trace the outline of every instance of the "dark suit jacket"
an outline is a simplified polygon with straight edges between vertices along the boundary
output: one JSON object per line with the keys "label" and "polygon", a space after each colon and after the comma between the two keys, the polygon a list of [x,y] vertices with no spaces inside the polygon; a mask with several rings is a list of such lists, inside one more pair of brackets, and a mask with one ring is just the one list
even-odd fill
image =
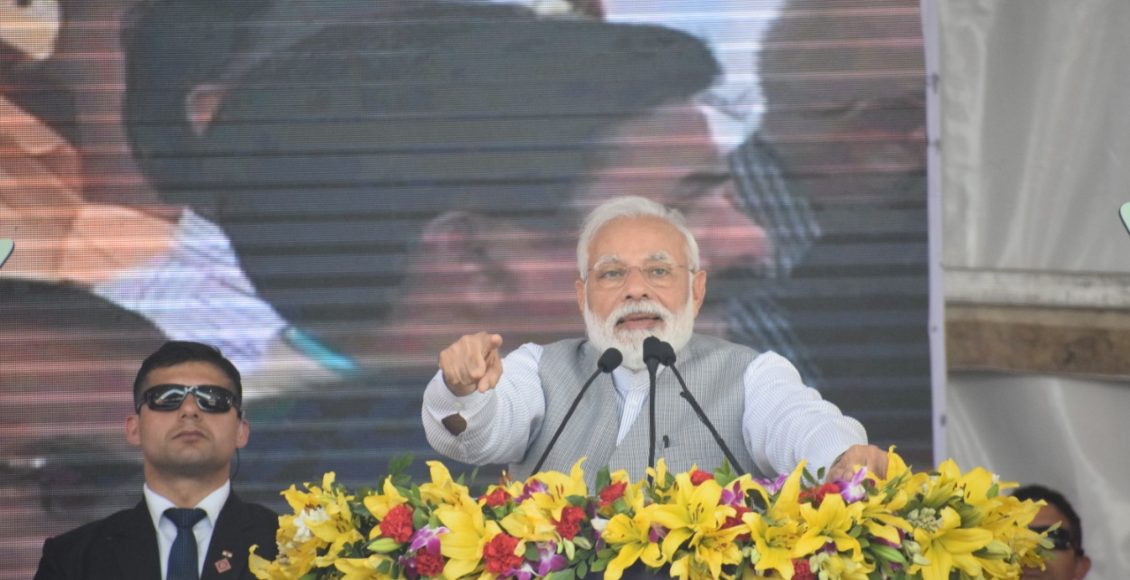
{"label": "dark suit jacket", "polygon": [[[138,505],[45,541],[42,555],[35,580],[160,580],[161,576],[157,538],[149,512],[143,499]],[[214,528],[200,580],[248,580],[254,578],[247,567],[249,546],[258,544],[257,554],[273,559],[276,551],[277,514],[261,505],[242,502],[233,492],[224,506]]]}

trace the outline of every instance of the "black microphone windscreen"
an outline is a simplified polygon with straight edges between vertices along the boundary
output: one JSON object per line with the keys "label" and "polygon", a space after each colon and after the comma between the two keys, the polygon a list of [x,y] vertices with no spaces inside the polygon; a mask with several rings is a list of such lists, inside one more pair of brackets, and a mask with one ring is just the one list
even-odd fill
{"label": "black microphone windscreen", "polygon": [[669,343],[661,340],[660,343],[658,355],[660,363],[666,366],[672,366],[676,360],[676,354],[673,346]]}
{"label": "black microphone windscreen", "polygon": [[618,367],[619,367],[623,360],[623,355],[617,348],[609,348],[600,357],[597,364],[599,370],[605,373],[609,373]]}
{"label": "black microphone windscreen", "polygon": [[645,363],[654,361],[659,362],[662,357],[662,341],[654,336],[649,336],[643,340],[642,348],[643,346],[643,359]]}

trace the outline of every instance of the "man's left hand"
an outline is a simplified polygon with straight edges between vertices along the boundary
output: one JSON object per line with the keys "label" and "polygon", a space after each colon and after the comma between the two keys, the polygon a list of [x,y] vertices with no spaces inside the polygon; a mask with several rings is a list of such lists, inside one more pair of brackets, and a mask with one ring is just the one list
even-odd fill
{"label": "man's left hand", "polygon": [[827,474],[826,481],[840,480],[845,481],[850,480],[859,467],[866,467],[872,473],[881,478],[885,478],[888,464],[887,452],[873,445],[861,445],[857,444],[850,447],[836,459]]}

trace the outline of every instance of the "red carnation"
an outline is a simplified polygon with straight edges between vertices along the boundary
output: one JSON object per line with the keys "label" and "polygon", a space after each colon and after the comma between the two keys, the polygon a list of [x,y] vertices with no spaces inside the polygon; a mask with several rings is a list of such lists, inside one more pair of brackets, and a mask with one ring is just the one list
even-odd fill
{"label": "red carnation", "polygon": [[510,499],[510,495],[504,488],[498,487],[485,497],[486,504],[491,507],[500,507],[505,506]]}
{"label": "red carnation", "polygon": [[706,472],[696,469],[690,475],[690,479],[693,485],[697,486],[705,481],[714,479],[714,476],[710,473]]}
{"label": "red carnation", "polygon": [[[729,516],[721,528],[729,528],[745,524],[742,519],[743,514],[753,511],[743,505],[737,505],[733,506],[736,511],[734,516]],[[751,535],[748,531],[735,537],[735,541],[750,541]]]}
{"label": "red carnation", "polygon": [[487,571],[497,575],[502,575],[516,568],[522,564],[524,558],[514,553],[520,540],[504,533],[500,533],[492,538],[485,547],[483,555]]}
{"label": "red carnation", "polygon": [[794,560],[794,571],[793,580],[816,580],[816,575],[811,571],[809,563],[807,559],[800,559],[798,560]]}
{"label": "red carnation", "polygon": [[839,494],[842,490],[838,483],[833,482],[822,484],[818,487],[802,491],[798,496],[801,501],[810,500],[817,508],[821,504],[824,498],[828,494]]}
{"label": "red carnation", "polygon": [[580,524],[585,518],[584,510],[576,506],[568,506],[563,509],[560,521],[555,522],[556,529],[559,535],[566,539],[573,539],[580,530]]}
{"label": "red carnation", "polygon": [[444,569],[445,563],[444,558],[438,553],[432,553],[425,550],[420,550],[416,556],[415,563],[417,572],[422,576],[438,576],[442,574]]}
{"label": "red carnation", "polygon": [[400,543],[407,542],[412,536],[414,531],[413,526],[413,510],[408,504],[401,504],[391,509],[380,523],[379,527],[382,535],[393,539]]}
{"label": "red carnation", "polygon": [[732,506],[735,510],[735,514],[727,518],[727,519],[721,528],[728,528],[743,524],[742,518],[743,514],[748,513],[752,510],[742,505],[738,505],[736,506]]}
{"label": "red carnation", "polygon": [[600,507],[606,507],[612,504],[624,495],[627,485],[627,481],[622,481],[615,483],[611,483],[599,492]]}

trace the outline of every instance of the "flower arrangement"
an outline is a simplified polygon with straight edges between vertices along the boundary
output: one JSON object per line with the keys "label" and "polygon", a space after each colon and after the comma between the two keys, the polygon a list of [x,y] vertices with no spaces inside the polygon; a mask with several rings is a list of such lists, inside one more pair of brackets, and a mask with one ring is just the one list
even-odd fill
{"label": "flower arrangement", "polygon": [[1022,566],[1041,566],[1050,542],[1027,527],[1042,504],[999,494],[1007,485],[980,467],[963,474],[951,460],[930,473],[913,473],[892,449],[885,479],[860,469],[850,481],[819,482],[800,465],[791,473],[770,482],[732,473],[726,465],[710,474],[697,469],[672,475],[661,460],[646,481],[632,482],[625,471],[601,471],[590,494],[579,461],[568,474],[543,471],[524,481],[503,481],[476,498],[438,462],[429,462],[431,481],[416,485],[400,472],[385,478],[380,490],[347,490],[328,472],[319,486],[306,483],[304,492],[292,487],[282,493],[295,513],[280,516],[277,559],[269,561],[251,552],[250,569],[259,579],[392,578],[578,578],[597,573],[614,580],[636,565],[681,578],[782,578],[787,580],[900,578],[947,579],[959,572],[961,578],[1018,578]]}

